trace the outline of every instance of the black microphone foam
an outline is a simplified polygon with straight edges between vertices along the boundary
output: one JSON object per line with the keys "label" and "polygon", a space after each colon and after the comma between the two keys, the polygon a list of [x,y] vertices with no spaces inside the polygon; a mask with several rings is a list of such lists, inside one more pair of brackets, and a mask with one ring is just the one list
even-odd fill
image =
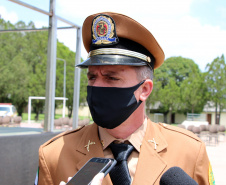
{"label": "black microphone foam", "polygon": [[162,176],[160,180],[160,185],[198,185],[196,181],[193,179],[185,172],[180,168],[178,167],[172,167],[168,169]]}

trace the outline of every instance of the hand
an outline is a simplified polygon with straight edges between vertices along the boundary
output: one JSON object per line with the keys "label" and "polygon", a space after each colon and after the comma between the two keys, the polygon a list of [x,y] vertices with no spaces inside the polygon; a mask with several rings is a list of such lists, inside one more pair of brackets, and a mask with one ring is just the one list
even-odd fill
{"label": "hand", "polygon": [[[59,185],[65,185],[67,184],[63,181],[61,181]],[[72,177],[68,177],[68,181],[66,182],[69,182],[70,181]]]}
{"label": "hand", "polygon": [[[91,183],[91,185],[101,185],[104,178],[104,173],[98,173],[93,179]],[[60,185],[66,185],[66,184],[63,180],[62,182],[61,180]],[[70,181],[71,177],[70,178],[69,176],[68,181]]]}
{"label": "hand", "polygon": [[93,179],[91,183],[91,185],[101,185],[104,178],[104,173],[98,173]]}

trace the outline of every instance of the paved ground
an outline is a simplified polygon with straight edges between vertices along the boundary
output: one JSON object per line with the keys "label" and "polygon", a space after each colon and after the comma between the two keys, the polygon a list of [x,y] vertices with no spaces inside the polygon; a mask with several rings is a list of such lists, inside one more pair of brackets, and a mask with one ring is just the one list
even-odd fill
{"label": "paved ground", "polygon": [[218,144],[215,147],[214,145],[210,146],[207,145],[207,152],[212,165],[213,173],[214,173],[215,183],[217,185],[226,185],[226,136],[222,137],[220,137],[219,140],[220,140]]}
{"label": "paved ground", "polygon": [[[43,132],[43,127],[42,129],[41,124],[37,123],[32,123],[30,124],[26,123],[22,123],[19,125],[2,126],[0,126],[0,136],[5,136],[20,135],[37,134],[39,134]],[[63,131],[65,130],[59,129],[54,128],[53,132],[58,132]]]}
{"label": "paved ground", "polygon": [[30,128],[14,127],[1,127],[0,130],[0,136],[6,136],[17,135],[32,134],[38,134],[42,132],[44,130],[40,128]]}

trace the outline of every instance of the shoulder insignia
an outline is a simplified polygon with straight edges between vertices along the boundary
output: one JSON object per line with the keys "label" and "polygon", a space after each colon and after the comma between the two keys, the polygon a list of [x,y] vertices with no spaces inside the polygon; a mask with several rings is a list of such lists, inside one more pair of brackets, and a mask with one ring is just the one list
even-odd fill
{"label": "shoulder insignia", "polygon": [[46,146],[50,144],[60,138],[69,134],[74,133],[84,128],[86,126],[83,126],[74,130],[64,132],[57,135],[43,144],[42,146]]}
{"label": "shoulder insignia", "polygon": [[159,123],[159,125],[160,125],[166,129],[174,131],[185,135],[194,139],[198,141],[201,141],[199,137],[196,136],[196,135],[189,131],[185,129],[177,127],[178,126],[174,126],[167,124],[163,123]]}
{"label": "shoulder insignia", "polygon": [[208,174],[209,178],[209,184],[211,185],[215,185],[215,181],[213,173],[211,164],[209,162],[209,176]]}

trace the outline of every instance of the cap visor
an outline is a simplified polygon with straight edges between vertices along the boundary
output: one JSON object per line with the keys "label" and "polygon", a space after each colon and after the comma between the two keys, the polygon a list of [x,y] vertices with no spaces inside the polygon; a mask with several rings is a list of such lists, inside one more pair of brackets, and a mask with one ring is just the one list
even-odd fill
{"label": "cap visor", "polygon": [[146,62],[140,59],[132,57],[119,55],[95,55],[97,56],[93,56],[87,59],[81,63],[75,66],[78,67],[83,68],[87,68],[88,66],[103,65],[123,65],[136,66],[140,66],[149,65]]}

